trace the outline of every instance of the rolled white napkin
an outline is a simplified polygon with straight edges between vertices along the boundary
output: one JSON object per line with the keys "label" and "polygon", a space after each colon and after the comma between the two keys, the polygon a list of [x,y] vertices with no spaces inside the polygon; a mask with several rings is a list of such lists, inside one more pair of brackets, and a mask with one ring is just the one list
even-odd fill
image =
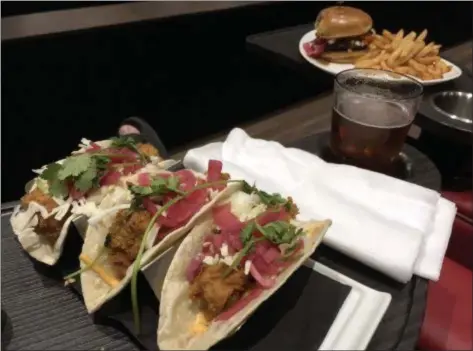
{"label": "rolled white napkin", "polygon": [[346,165],[331,164],[310,153],[295,148],[287,148],[276,142],[250,138],[242,129],[233,129],[224,143],[213,143],[189,151],[184,158],[184,166],[200,171],[205,171],[209,159],[223,160],[224,171],[230,173],[232,177],[254,182],[263,190],[292,196],[299,207],[301,219],[314,219],[331,218],[333,223],[324,240],[326,244],[401,282],[406,282],[415,274],[433,280],[438,280],[456,211],[455,204],[440,197],[437,192],[381,174]]}

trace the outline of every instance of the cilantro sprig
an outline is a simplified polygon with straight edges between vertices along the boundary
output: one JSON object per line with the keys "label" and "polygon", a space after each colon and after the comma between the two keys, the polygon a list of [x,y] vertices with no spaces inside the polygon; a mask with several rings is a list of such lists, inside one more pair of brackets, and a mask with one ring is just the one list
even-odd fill
{"label": "cilantro sprig", "polygon": [[171,176],[166,178],[157,176],[152,179],[150,186],[129,185],[129,189],[133,196],[133,199],[130,208],[131,211],[141,208],[143,203],[143,199],[146,197],[158,196],[168,194],[172,192],[182,196],[186,193],[179,188],[179,178],[175,176]]}
{"label": "cilantro sprig", "polygon": [[[289,249],[290,250],[296,246],[297,240],[303,233],[303,229],[299,228],[288,222],[284,221],[279,221],[271,222],[263,226],[257,223],[257,218],[249,222],[240,232],[240,239],[243,245],[243,249],[239,252],[237,256],[229,267],[224,273],[224,277],[229,275],[231,271],[238,267],[242,259],[253,250],[257,242],[267,240],[276,245],[287,244],[291,245]],[[259,237],[252,236],[256,229],[263,236]]]}
{"label": "cilantro sprig", "polygon": [[261,200],[261,202],[265,204],[268,208],[273,208],[281,206],[286,206],[289,202],[289,201],[277,193],[270,194],[264,191],[258,189],[255,185],[251,186],[247,182],[243,182],[242,191],[248,194],[254,194],[258,195]]}
{"label": "cilantro sprig", "polygon": [[[80,192],[85,193],[93,188],[99,187],[99,181],[112,162],[112,158],[118,158],[129,159],[130,155],[113,152],[112,150],[103,149],[95,152],[89,152],[73,155],[66,158],[62,164],[56,163],[50,163],[39,177],[48,182],[49,193],[54,197],[63,198],[67,197],[69,190],[69,185],[73,185]],[[115,164],[118,167],[123,167],[135,165],[140,163],[145,163],[149,161],[148,157],[140,151],[134,139],[128,136],[122,136],[111,139],[111,147],[122,148],[127,148],[137,153],[140,159],[136,162],[120,163]]]}
{"label": "cilantro sprig", "polygon": [[148,242],[148,236],[156,222],[157,218],[170,208],[174,204],[198,190],[216,186],[219,185],[225,185],[229,183],[242,183],[242,180],[221,180],[219,181],[209,182],[198,185],[190,190],[170,200],[159,209],[153,216],[148,224],[148,225],[141,240],[140,246],[135,260],[133,266],[131,281],[131,298],[134,323],[136,332],[139,333],[141,328],[141,324],[137,288],[137,279],[139,271],[141,268],[141,262],[145,247],[146,242]]}
{"label": "cilantro sprig", "polygon": [[294,242],[296,238],[297,238],[303,234],[303,229],[299,228],[288,222],[284,221],[280,221],[270,222],[264,226],[260,226],[255,220],[255,225],[258,230],[265,238],[271,242],[276,245],[286,244],[290,244]]}
{"label": "cilantro sprig", "polygon": [[143,161],[149,161],[149,157],[139,150],[136,140],[132,137],[128,136],[120,136],[118,137],[114,137],[110,139],[112,141],[111,145],[112,147],[121,148],[127,148],[132,151],[136,152]]}
{"label": "cilantro sprig", "polygon": [[82,153],[84,154],[74,155],[66,158],[62,164],[56,163],[50,163],[39,177],[47,181],[49,188],[49,193],[55,197],[64,198],[68,195],[69,190],[68,185],[71,181],[76,189],[84,193],[98,185],[100,177],[106,169],[109,160],[107,157],[91,153]]}

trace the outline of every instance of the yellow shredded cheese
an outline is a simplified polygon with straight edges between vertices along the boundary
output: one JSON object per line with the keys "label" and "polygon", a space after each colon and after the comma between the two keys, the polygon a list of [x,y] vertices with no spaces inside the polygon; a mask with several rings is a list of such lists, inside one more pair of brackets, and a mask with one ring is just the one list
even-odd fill
{"label": "yellow shredded cheese", "polygon": [[[101,279],[105,281],[109,286],[113,288],[117,286],[120,282],[114,277],[108,274],[102,267],[98,266],[94,264],[89,268],[91,269],[97,274],[99,275]],[[85,254],[81,254],[79,259],[87,265],[91,265],[93,261],[87,256]]]}
{"label": "yellow shredded cheese", "polygon": [[209,326],[209,322],[208,322],[203,314],[204,313],[199,312],[197,315],[193,324],[191,327],[191,332],[194,334],[199,334],[203,333],[207,330]]}

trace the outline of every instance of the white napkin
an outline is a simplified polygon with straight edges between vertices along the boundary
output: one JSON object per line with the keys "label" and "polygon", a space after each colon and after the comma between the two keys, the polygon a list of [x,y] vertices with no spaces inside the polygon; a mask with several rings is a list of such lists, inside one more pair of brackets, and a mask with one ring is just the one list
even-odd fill
{"label": "white napkin", "polygon": [[250,138],[242,129],[233,129],[224,143],[213,143],[189,151],[184,158],[184,165],[197,171],[205,171],[209,159],[223,160],[224,171],[230,173],[232,177],[254,182],[263,190],[292,196],[300,208],[300,219],[332,219],[333,224],[324,239],[326,244],[401,282],[406,282],[415,274],[433,280],[438,280],[456,211],[455,205],[434,191],[381,174],[346,165],[339,165],[327,163],[318,157],[302,150],[283,147],[280,143]]}

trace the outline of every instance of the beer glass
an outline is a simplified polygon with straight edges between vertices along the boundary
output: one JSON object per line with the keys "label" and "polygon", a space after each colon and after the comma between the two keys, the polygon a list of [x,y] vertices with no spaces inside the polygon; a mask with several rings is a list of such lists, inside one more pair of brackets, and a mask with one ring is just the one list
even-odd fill
{"label": "beer glass", "polygon": [[407,76],[397,73],[374,69],[350,69],[339,73],[335,78],[334,89],[334,101],[331,126],[331,148],[334,155],[342,162],[384,173],[390,173],[390,167],[399,155],[405,141],[409,129],[416,115],[423,93],[423,86],[415,80]]}

